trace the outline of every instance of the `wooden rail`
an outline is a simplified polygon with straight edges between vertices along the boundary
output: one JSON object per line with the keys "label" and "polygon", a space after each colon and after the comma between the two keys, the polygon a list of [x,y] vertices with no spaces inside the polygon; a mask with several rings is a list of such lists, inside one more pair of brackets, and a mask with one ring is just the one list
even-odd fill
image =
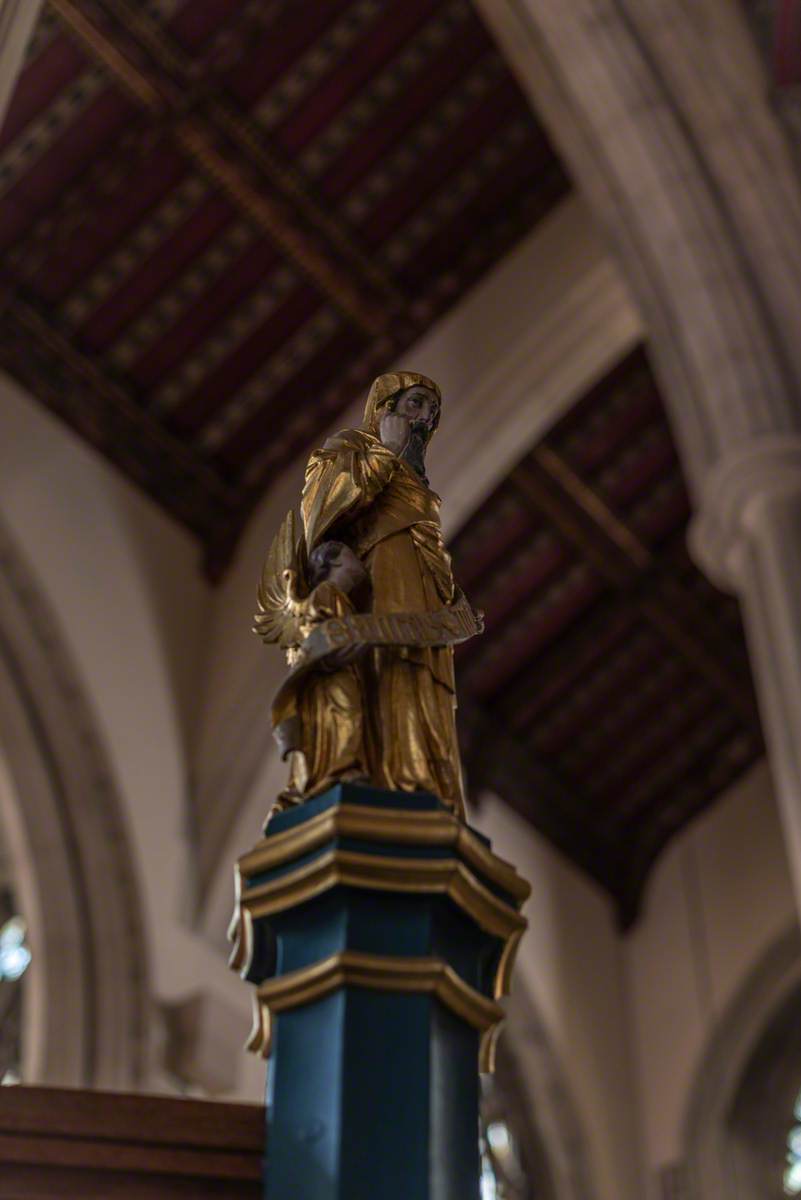
{"label": "wooden rail", "polygon": [[0,1089],[0,1200],[54,1200],[58,1197],[74,1197],[83,1200],[166,1200],[174,1197],[256,1199],[261,1196],[261,1163],[264,1146],[264,1109],[259,1106],[78,1090],[16,1086]]}

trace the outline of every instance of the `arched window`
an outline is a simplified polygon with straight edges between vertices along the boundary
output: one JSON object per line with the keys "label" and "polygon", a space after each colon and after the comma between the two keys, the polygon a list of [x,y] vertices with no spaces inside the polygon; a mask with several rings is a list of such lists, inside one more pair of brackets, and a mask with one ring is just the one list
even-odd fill
{"label": "arched window", "polygon": [[479,1143],[481,1167],[481,1200],[531,1200],[532,1195],[540,1196],[540,1190],[530,1177],[533,1164],[527,1164],[528,1170],[523,1166],[523,1158],[512,1126],[513,1098],[501,1083],[498,1076],[486,1076],[482,1077],[481,1111],[479,1125]]}
{"label": "arched window", "polygon": [[783,1179],[784,1190],[787,1195],[794,1196],[801,1194],[801,1092],[799,1092],[794,1105],[794,1122],[787,1135],[787,1159]]}
{"label": "arched window", "polygon": [[[0,927],[21,911],[29,923],[33,961],[20,980],[0,980],[1,1006],[13,995],[20,1015],[21,1075],[29,1081],[124,1089],[137,1086],[147,1068],[148,955],[144,937],[143,916],[121,797],[78,672],[63,642],[59,626],[17,546],[0,519],[0,881]],[[25,966],[28,950],[16,924],[4,933],[3,974],[15,973]],[[0,1077],[4,1076],[5,1042],[12,1037],[9,1018],[0,1021]]]}
{"label": "arched window", "polygon": [[16,982],[21,978],[31,961],[31,952],[25,943],[26,927],[24,920],[19,916],[15,916],[8,919],[0,929],[0,981]]}
{"label": "arched window", "polygon": [[0,1085],[7,1085],[19,1082],[21,1061],[22,1015],[22,979],[31,961],[31,952],[26,943],[26,924],[20,916],[12,915],[15,910],[12,892],[3,886],[0,890]]}
{"label": "arched window", "polygon": [[529,1195],[513,1136],[506,1121],[497,1118],[487,1123],[482,1119],[480,1123],[481,1187],[481,1200],[522,1200]]}
{"label": "arched window", "polygon": [[698,1197],[724,1197],[728,1200],[752,1200],[756,1197],[801,1196],[801,1092],[801,937],[796,923],[769,946],[758,959],[715,1030],[686,1115],[688,1177],[697,1183]]}

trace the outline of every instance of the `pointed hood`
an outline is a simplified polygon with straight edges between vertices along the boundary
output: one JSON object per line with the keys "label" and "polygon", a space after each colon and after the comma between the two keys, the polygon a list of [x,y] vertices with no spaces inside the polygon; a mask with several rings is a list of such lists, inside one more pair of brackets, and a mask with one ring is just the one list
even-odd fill
{"label": "pointed hood", "polygon": [[[400,371],[379,376],[373,383],[367,398],[362,428],[378,437],[381,412],[398,392],[414,386],[422,386],[432,391],[436,395],[441,407],[442,399],[440,389],[430,378],[416,372]],[[432,432],[432,437],[440,418],[437,415]]]}

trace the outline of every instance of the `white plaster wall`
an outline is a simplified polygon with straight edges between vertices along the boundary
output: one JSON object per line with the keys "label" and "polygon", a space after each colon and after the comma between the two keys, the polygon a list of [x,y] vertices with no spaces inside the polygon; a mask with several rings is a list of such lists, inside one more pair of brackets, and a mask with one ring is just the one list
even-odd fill
{"label": "white plaster wall", "polygon": [[694,1079],[714,1026],[764,952],[793,923],[795,906],[778,817],[766,765],[762,762],[668,848],[649,885],[643,918],[626,941],[624,953],[633,1011],[633,1035],[646,1158],[652,1171],[678,1160],[683,1150],[683,1125]]}
{"label": "white plaster wall", "polygon": [[[189,765],[185,739],[204,664],[204,642],[212,596],[199,571],[197,544],[63,425],[40,408],[7,377],[0,377],[0,509],[51,607],[83,683],[122,798],[143,899],[154,1000],[177,999],[196,989],[214,990],[240,1013],[243,1040],[249,1024],[249,998],[240,981],[228,970],[219,950],[188,930],[186,920],[191,848],[187,821]],[[260,1083],[243,1053],[242,1086],[249,1095],[258,1095]]]}
{"label": "white plaster wall", "polygon": [[643,1200],[640,1136],[622,944],[614,924],[612,905],[597,888],[560,857],[532,828],[502,802],[488,796],[477,813],[471,813],[471,822],[492,839],[494,852],[513,863],[533,888],[525,910],[530,926],[520,946],[516,972],[534,1000],[565,1075],[582,1128],[598,1200]]}

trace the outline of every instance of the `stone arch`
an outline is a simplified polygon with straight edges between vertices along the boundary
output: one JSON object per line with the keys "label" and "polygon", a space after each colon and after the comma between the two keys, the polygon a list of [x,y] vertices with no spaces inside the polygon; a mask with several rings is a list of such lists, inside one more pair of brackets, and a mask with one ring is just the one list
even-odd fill
{"label": "stone arch", "polygon": [[749,973],[713,1031],[701,1060],[686,1110],[684,1130],[684,1148],[689,1200],[715,1200],[724,1195],[730,1200],[752,1200],[756,1196],[769,1198],[782,1195],[781,1182],[783,1121],[790,1128],[793,1102],[801,1086],[801,933],[795,925],[772,943]]}
{"label": "stone arch", "polygon": [[120,801],[77,672],[63,644],[57,624],[9,532],[0,525],[0,813],[11,844],[17,889],[29,923],[34,960],[26,981],[24,1081],[82,1086],[133,1088],[143,1079],[146,1051],[147,966],[139,896]]}
{"label": "stone arch", "polygon": [[[518,973],[510,996],[505,1002],[507,1017],[502,1029],[499,1045],[499,1064],[502,1080],[519,1101],[520,1122],[529,1140],[529,1168],[534,1176],[532,1194],[545,1200],[594,1200],[596,1193],[585,1137],[562,1067],[536,1003]],[[513,1077],[511,1084],[503,1080],[504,1075]]]}
{"label": "stone arch", "polygon": [[482,11],[585,195],[621,264],[645,320],[650,345],[696,496],[700,498],[712,467],[737,449],[769,434],[798,431],[801,420],[797,386],[801,377],[801,346],[796,335],[801,303],[796,282],[801,264],[801,191],[793,158],[773,108],[763,65],[740,10],[726,0],[477,0]]}

